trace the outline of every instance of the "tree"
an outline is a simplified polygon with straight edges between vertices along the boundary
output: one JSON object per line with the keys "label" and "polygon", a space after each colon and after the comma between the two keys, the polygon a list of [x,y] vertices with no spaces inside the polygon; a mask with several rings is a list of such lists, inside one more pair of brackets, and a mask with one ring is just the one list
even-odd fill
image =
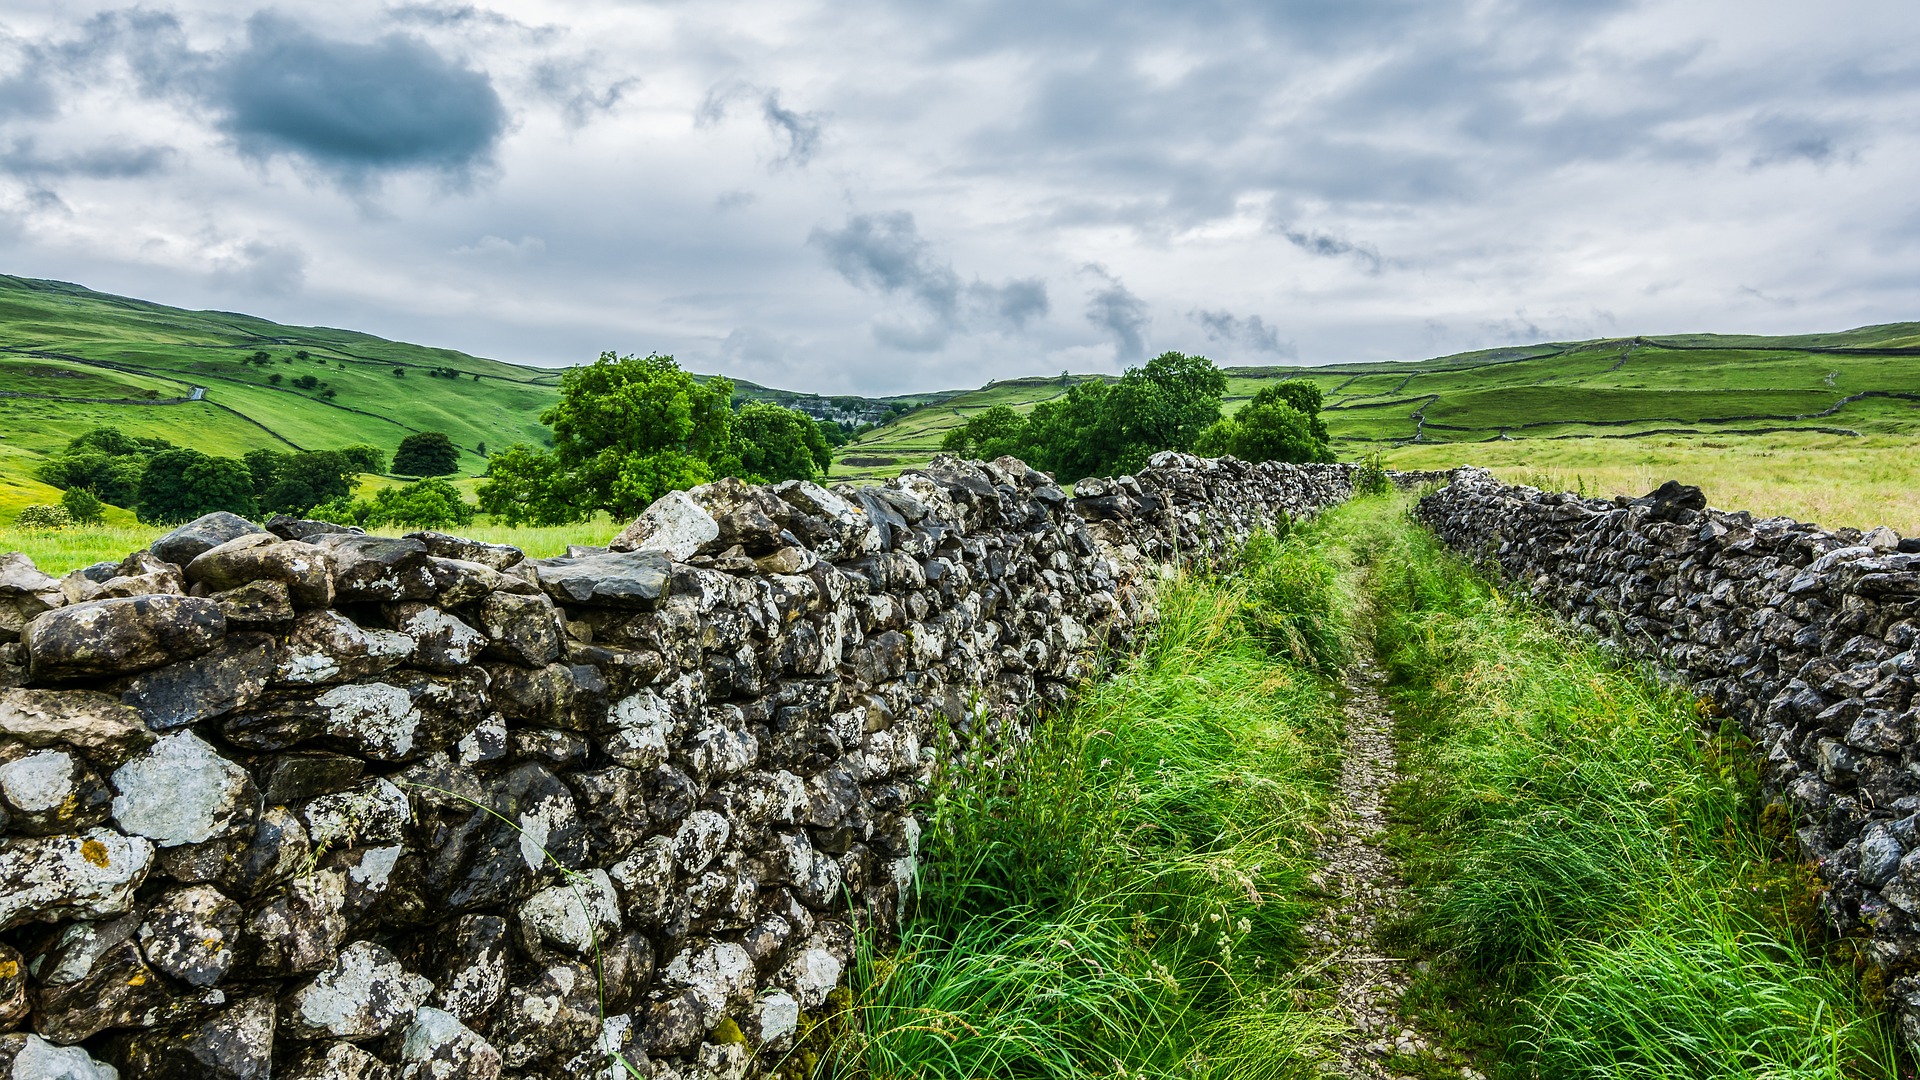
{"label": "tree", "polygon": [[294,356],[300,360],[304,361],[310,359],[309,353],[305,350],[296,350]]}
{"label": "tree", "polygon": [[298,516],[307,514],[314,506],[335,499],[351,497],[358,471],[345,454],[337,451],[301,452],[285,459],[271,484],[258,493],[258,511],[262,514],[284,513]]}
{"label": "tree", "polygon": [[235,459],[209,456],[192,449],[172,449],[157,454],[147,463],[138,487],[136,511],[142,524],[167,525],[182,523],[212,512],[223,510],[249,517],[257,511],[251,476],[245,464]]}
{"label": "tree", "polygon": [[399,366],[392,367],[392,374],[396,377],[404,377],[406,373],[404,368]]}
{"label": "tree", "polygon": [[304,389],[314,389],[318,384],[318,380],[316,376],[309,374],[304,374],[296,377],[293,381],[295,386]]}
{"label": "tree", "polygon": [[942,451],[969,458],[990,459],[1006,454],[1018,455],[1034,452],[1028,438],[1030,427],[1028,420],[1009,406],[1003,404],[993,406],[976,414],[959,427],[948,432],[941,444]]}
{"label": "tree", "polygon": [[471,525],[476,515],[476,507],[464,500],[456,487],[445,479],[430,477],[404,486],[382,489],[370,500],[335,499],[314,507],[311,514],[322,520],[367,527],[402,525],[429,528],[463,527]]}
{"label": "tree", "polygon": [[256,500],[263,496],[280,478],[282,471],[291,458],[290,454],[264,449],[255,449],[245,453],[242,459],[249,471]]}
{"label": "tree", "polygon": [[736,450],[740,463],[740,478],[753,483],[768,483],[786,480],[815,480],[825,476],[831,467],[831,449],[813,419],[800,411],[766,402],[748,402],[733,419]]}
{"label": "tree", "polygon": [[339,453],[344,454],[357,472],[378,474],[386,472],[387,460],[385,453],[377,447],[365,444],[353,444],[340,449]]}
{"label": "tree", "polygon": [[61,506],[75,524],[86,526],[99,525],[103,519],[103,502],[90,491],[85,488],[76,487],[66,490],[61,500]]}
{"label": "tree", "polygon": [[1292,381],[1261,389],[1234,417],[1220,419],[1206,431],[1196,448],[1208,454],[1228,454],[1250,461],[1277,461],[1298,463],[1334,460],[1327,443],[1325,424],[1319,418],[1320,393],[1316,385]]}
{"label": "tree", "polygon": [[279,385],[283,380],[283,375],[279,373],[274,373],[269,375],[269,382],[274,385]]}
{"label": "tree", "polygon": [[433,476],[450,474],[458,469],[459,453],[446,434],[438,432],[424,432],[407,436],[401,442],[392,459],[392,469],[395,474],[414,476]]}
{"label": "tree", "polygon": [[125,507],[133,507],[137,500],[137,488],[148,457],[155,453],[172,448],[172,444],[163,439],[128,436],[116,427],[96,428],[73,438],[64,451],[42,463],[36,470],[36,476],[44,482],[63,489],[86,488],[102,501]]}
{"label": "tree", "polygon": [[552,427],[553,449],[547,452],[521,443],[492,454],[487,481],[478,489],[481,508],[514,524],[528,521],[545,526],[583,520],[602,509],[618,520],[630,519],[667,491],[689,488],[740,470],[731,409],[732,381],[718,376],[698,383],[669,356],[621,357],[607,351],[593,364],[563,372],[560,402],[541,413],[540,421]]}
{"label": "tree", "polygon": [[1114,387],[1109,409],[1125,447],[1116,466],[1130,472],[1143,466],[1152,453],[1162,450],[1191,450],[1200,433],[1219,418],[1227,379],[1207,358],[1168,351],[1148,361],[1143,368],[1129,369]]}

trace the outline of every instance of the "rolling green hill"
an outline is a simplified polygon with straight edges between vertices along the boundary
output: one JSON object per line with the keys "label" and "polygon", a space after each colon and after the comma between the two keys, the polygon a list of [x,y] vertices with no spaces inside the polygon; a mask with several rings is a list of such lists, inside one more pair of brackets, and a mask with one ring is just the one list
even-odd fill
{"label": "rolling green hill", "polygon": [[[486,449],[548,438],[538,414],[557,398],[560,370],[513,364],[331,328],[288,326],[236,313],[183,310],[46,280],[0,276],[0,519],[27,502],[56,501],[60,493],[31,479],[37,461],[83,431],[108,423],[135,435],[160,437],[213,454],[237,456],[251,449],[327,449],[363,442],[391,451],[408,433],[444,431],[460,449],[463,472],[483,472]],[[796,393],[736,381],[738,396],[777,401],[823,418],[871,423],[939,398],[939,394],[883,399]],[[251,362],[262,351],[267,363]]]}
{"label": "rolling green hill", "polygon": [[[1519,439],[1627,439],[1669,436],[1701,436],[1739,439],[1798,432],[1846,438],[1920,434],[1920,323],[1899,323],[1837,333],[1780,337],[1697,335],[1558,343],[1478,351],[1414,362],[1387,362],[1321,367],[1228,367],[1230,411],[1275,380],[1306,379],[1326,393],[1326,419],[1343,456],[1407,445],[1475,443]],[[873,430],[841,450],[839,475],[878,475],[925,463],[946,432],[983,408],[1002,403],[1024,410],[1063,391],[1077,377],[1010,380],[943,400]]]}

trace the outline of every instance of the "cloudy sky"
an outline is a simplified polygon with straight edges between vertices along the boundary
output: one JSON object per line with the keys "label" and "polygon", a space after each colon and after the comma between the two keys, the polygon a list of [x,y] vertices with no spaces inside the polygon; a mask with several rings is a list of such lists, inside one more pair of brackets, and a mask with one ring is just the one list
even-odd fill
{"label": "cloudy sky", "polygon": [[1920,5],[1908,0],[1282,0],[874,2],[558,0],[481,3],[335,1],[275,7],[211,0],[119,7],[80,0],[9,0],[0,12],[0,272],[65,280],[168,303],[340,326],[527,363],[581,363],[603,350],[674,353],[687,366],[800,390],[882,393],[977,385],[995,376],[1118,369],[1170,348],[1240,364],[1413,358],[1512,342],[1690,330],[1794,333],[1920,317]]}

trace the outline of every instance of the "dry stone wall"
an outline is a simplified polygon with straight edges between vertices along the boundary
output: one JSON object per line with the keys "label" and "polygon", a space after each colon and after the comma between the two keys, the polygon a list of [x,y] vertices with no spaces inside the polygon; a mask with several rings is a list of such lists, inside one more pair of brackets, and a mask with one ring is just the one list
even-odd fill
{"label": "dry stone wall", "polygon": [[435,533],[380,539],[316,522],[203,517],[127,558],[52,579],[19,555],[0,556],[0,1077],[365,1078],[616,1077],[612,1055],[661,1080],[748,1076],[780,1058],[844,980],[860,933],[894,924],[915,874],[921,801],[937,758],[1010,737],[1041,703],[1061,704],[1106,649],[1125,648],[1148,623],[1154,578],[1171,561],[1216,558],[1250,530],[1347,498],[1350,467],[1250,465],[1165,454],[1136,477],[1081,481],[1073,495],[1011,458],[984,465],[945,459],[877,488],[719,483],[661,500],[609,547],[545,559]]}
{"label": "dry stone wall", "polygon": [[1766,793],[1791,810],[1800,848],[1828,886],[1822,908],[1837,932],[1857,936],[1869,961],[1885,981],[1908,1043],[1920,1046],[1920,718],[1913,699],[1920,655],[1920,543],[1881,528],[1866,533],[1708,509],[1698,490],[1671,484],[1643,500],[1604,501],[1501,484],[1487,472],[1464,468],[1449,486],[1421,500],[1416,513],[1452,547],[1499,569],[1572,624],[1591,628],[1626,654],[1659,662],[1741,724],[1764,757]]}

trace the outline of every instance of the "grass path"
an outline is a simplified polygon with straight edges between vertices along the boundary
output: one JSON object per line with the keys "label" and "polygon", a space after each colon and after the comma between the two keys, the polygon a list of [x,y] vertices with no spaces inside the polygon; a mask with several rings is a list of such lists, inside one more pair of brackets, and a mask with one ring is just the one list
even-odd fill
{"label": "grass path", "polygon": [[[1331,896],[1305,930],[1317,960],[1333,984],[1331,1009],[1342,1033],[1334,1044],[1340,1075],[1367,1080],[1402,1076],[1408,1063],[1436,1063],[1441,1054],[1418,1022],[1405,1017],[1400,1006],[1412,979],[1412,960],[1383,941],[1382,929],[1407,915],[1408,896],[1396,861],[1385,845],[1388,827],[1387,793],[1401,782],[1393,718],[1383,693],[1383,676],[1367,649],[1355,655],[1346,672],[1344,755],[1337,795],[1325,826],[1326,838],[1316,853],[1324,865],[1312,880]],[[1478,1080],[1480,1074],[1467,1066],[1459,1070],[1464,1080]]]}

